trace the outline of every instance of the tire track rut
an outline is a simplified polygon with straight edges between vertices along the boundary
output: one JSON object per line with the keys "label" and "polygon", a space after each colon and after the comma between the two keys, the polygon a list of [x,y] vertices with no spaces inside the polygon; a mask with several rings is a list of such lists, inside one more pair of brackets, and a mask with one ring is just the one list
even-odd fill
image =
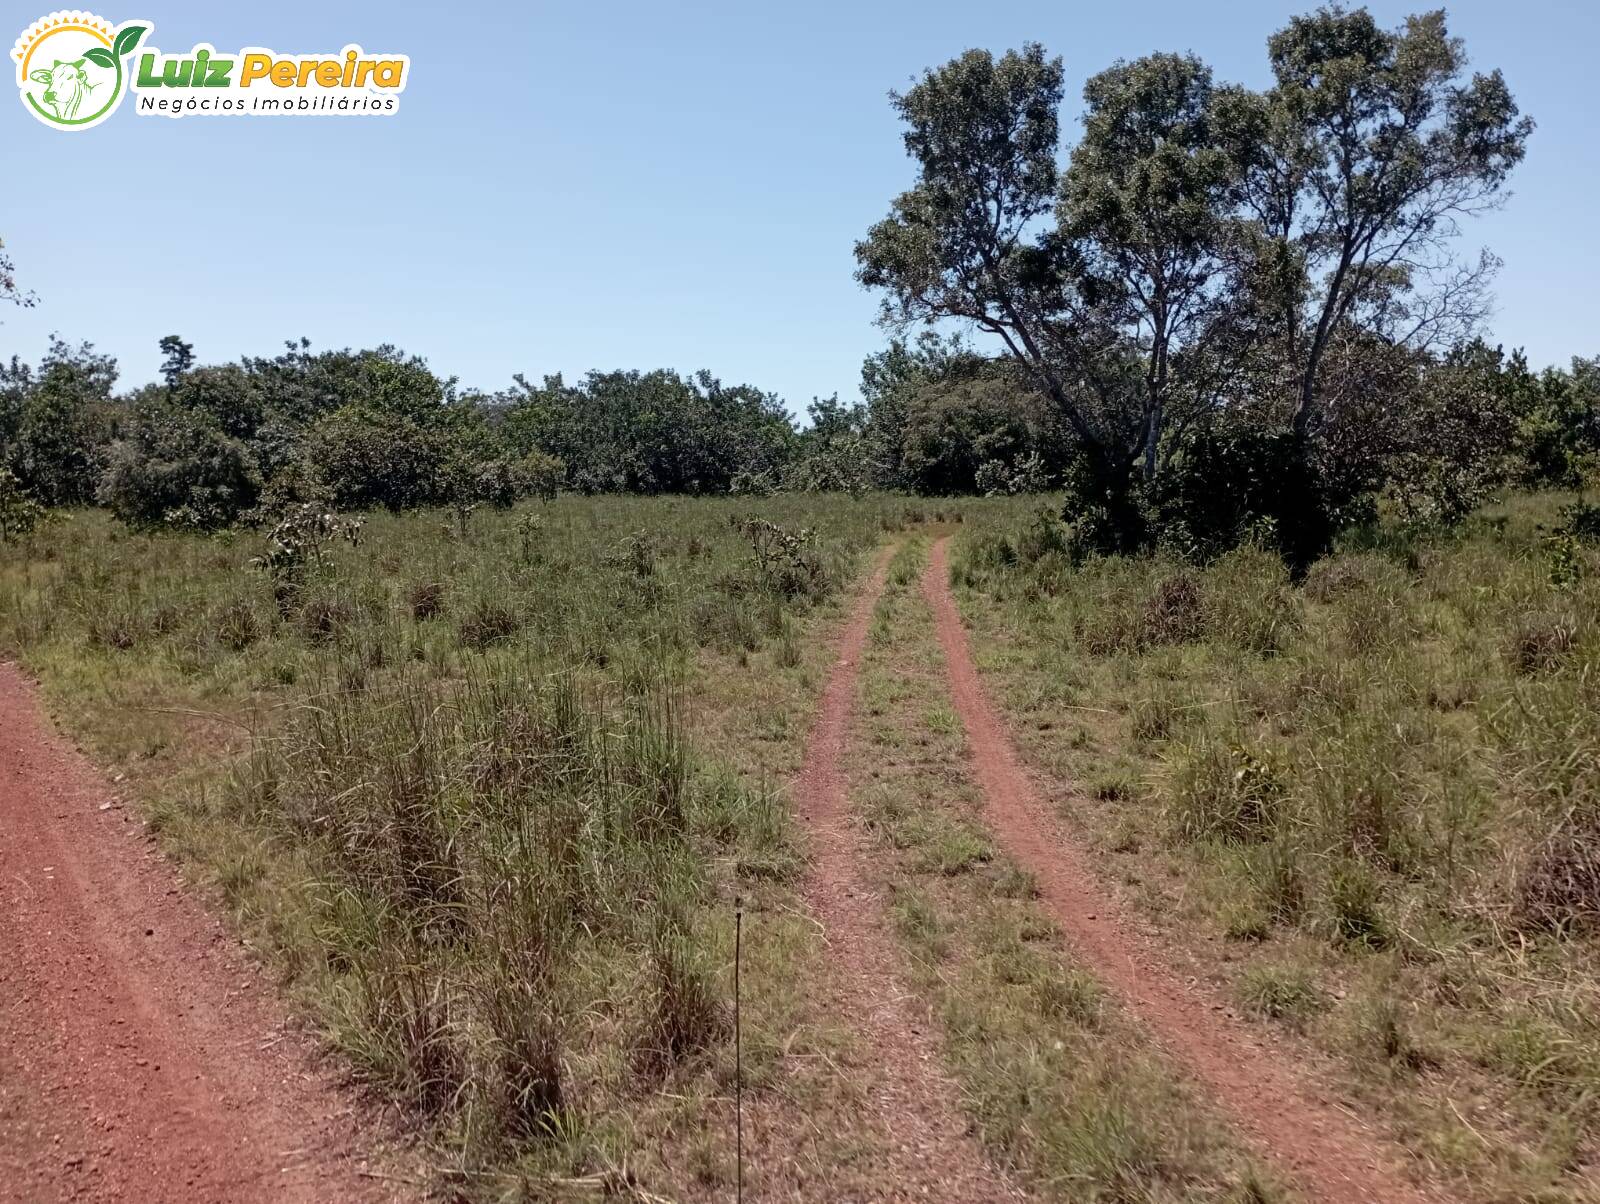
{"label": "tire track rut", "polygon": [[1401,1168],[1403,1156],[1363,1122],[1339,1106],[1238,1021],[1213,1008],[1206,992],[1179,980],[1141,936],[1131,914],[1099,886],[1092,869],[1093,854],[1060,825],[1036,791],[981,683],[949,585],[948,536],[935,541],[923,577],[923,593],[933,610],[951,692],[970,745],[973,774],[983,794],[985,821],[998,845],[1035,879],[1042,902],[1088,967],[1128,1008],[1167,1053],[1201,1082],[1257,1153],[1316,1200],[1427,1204],[1436,1198],[1412,1183]]}
{"label": "tire track rut", "polygon": [[363,1149],[380,1125],[316,1060],[311,1041],[288,1027],[271,990],[118,804],[102,777],[55,733],[39,711],[31,685],[14,666],[0,663],[0,1053],[0,1200],[297,1201],[394,1199],[394,1180],[366,1172]]}
{"label": "tire track rut", "polygon": [[794,791],[799,815],[807,831],[810,857],[802,894],[826,939],[828,979],[820,987],[822,1005],[851,1028],[865,1057],[849,1071],[862,1082],[870,1120],[885,1142],[886,1174],[873,1200],[927,1200],[989,1202],[1021,1197],[986,1160],[960,1110],[956,1088],[942,1066],[933,1018],[897,981],[898,946],[887,925],[887,904],[871,881],[869,839],[853,824],[842,763],[860,668],[874,611],[886,583],[892,547],[883,549],[836,642],[837,654],[823,690]]}

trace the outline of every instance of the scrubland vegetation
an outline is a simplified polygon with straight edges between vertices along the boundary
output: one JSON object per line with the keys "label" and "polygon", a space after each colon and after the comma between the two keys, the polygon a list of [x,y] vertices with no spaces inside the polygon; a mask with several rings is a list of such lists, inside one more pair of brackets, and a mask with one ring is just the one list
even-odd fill
{"label": "scrubland vegetation", "polygon": [[[859,553],[902,520],[898,501],[806,503],[574,501],[473,518],[463,534],[449,512],[367,521],[354,544],[325,529],[289,568],[258,557],[262,540],[130,533],[100,513],[74,513],[10,549],[0,567],[0,642],[40,676],[58,713],[139,794],[160,834],[202,881],[216,883],[252,938],[359,1074],[433,1124],[444,1155],[469,1188],[495,1167],[578,1175],[668,1156],[674,1124],[729,1088],[732,899],[783,901],[797,862],[784,800],[752,745],[724,757],[718,729],[733,722],[703,687],[720,676],[761,677],[769,721],[792,743],[803,728],[805,690],[784,702],[781,683],[815,672],[808,634],[852,575]],[[783,1032],[765,1031],[770,1008],[784,1008],[785,978],[763,960],[788,957],[781,915],[767,926],[746,1003],[746,1069],[758,1084]],[[719,1130],[702,1173],[721,1175],[729,1156]]]}
{"label": "scrubland vegetation", "polygon": [[[1283,1189],[1079,963],[982,826],[916,578],[931,523],[955,531],[953,574],[988,684],[1008,710],[1026,759],[1175,957],[1466,1200],[1593,1200],[1600,1114],[1600,513],[1600,372],[1592,358],[1537,371],[1486,333],[1493,256],[1458,260],[1460,224],[1500,200],[1533,130],[1498,71],[1474,72],[1438,12],[1385,31],[1364,10],[1319,9],[1271,35],[1268,88],[1230,86],[1193,55],[1151,55],[1090,77],[1080,138],[1062,147],[1063,65],[1038,47],[961,54],[895,96],[915,180],[857,246],[858,280],[880,296],[890,344],[863,364],[859,406],[817,398],[802,425],[775,394],[701,373],[605,371],[478,392],[396,349],[311,350],[209,365],[169,335],[161,381],[119,392],[114,361],[58,339],[41,363],[0,365],[0,649],[36,674],[55,713],[138,798],[169,851],[226,900],[244,933],[358,1076],[415,1120],[449,1190],[484,1199],[654,1187],[691,1198],[729,1191],[733,908],[755,916],[743,980],[744,1083],[757,1098],[752,1183],[784,1195],[797,1162],[873,1165],[846,1123],[851,1097],[807,988],[828,958],[795,893],[806,852],[783,786],[798,764],[839,601],[886,538],[901,541],[875,622],[847,759],[905,960],[895,967],[933,1015],[966,1111],[988,1154],[1042,1197],[1077,1200],[1278,1199]],[[0,255],[0,300],[28,298]]]}
{"label": "scrubland vegetation", "polygon": [[1417,535],[1391,525],[1353,531],[1296,586],[1276,555],[1246,546],[1202,568],[1172,558],[1068,560],[1061,524],[1047,514],[965,536],[953,568],[983,659],[1031,759],[1071,788],[1062,805],[1107,855],[1109,871],[1204,975],[1219,980],[1241,1008],[1306,1036],[1341,1065],[1340,1078],[1472,1198],[1588,1198],[1600,1057],[1600,968],[1594,944],[1600,922],[1600,707],[1594,680],[1600,657],[1600,547],[1584,536],[1592,510],[1561,494],[1536,494],[1487,508],[1451,535]]}

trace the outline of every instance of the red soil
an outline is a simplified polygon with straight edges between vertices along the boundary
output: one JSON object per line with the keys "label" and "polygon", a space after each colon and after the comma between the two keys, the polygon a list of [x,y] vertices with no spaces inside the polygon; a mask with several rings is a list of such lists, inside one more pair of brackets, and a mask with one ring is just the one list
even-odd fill
{"label": "red soil", "polygon": [[1365,1124],[1327,1099],[1327,1095],[1244,1023],[1231,1018],[1204,990],[1182,981],[1140,935],[1130,913],[1098,883],[1092,868],[1094,855],[1052,816],[1031,782],[983,689],[950,588],[946,537],[935,544],[923,579],[924,593],[933,610],[955,704],[967,732],[975,776],[985,798],[985,820],[1001,849],[1035,878],[1041,899],[1083,961],[1155,1038],[1164,1051],[1196,1077],[1261,1156],[1317,1200],[1421,1204],[1433,1197],[1406,1180],[1399,1154]]}
{"label": "red soil", "polygon": [[51,730],[21,672],[0,663],[0,1200],[253,1201],[391,1199],[395,1180],[365,1173],[360,1153],[366,1112],[312,1063],[308,1041],[287,1029],[268,988],[218,923],[195,901],[98,774]]}
{"label": "red soil", "polygon": [[862,1082],[871,1121],[889,1143],[874,1200],[993,1201],[1012,1198],[1016,1193],[985,1160],[960,1113],[953,1085],[941,1067],[931,1020],[896,982],[896,942],[885,926],[886,905],[872,882],[867,838],[853,825],[841,763],[859,671],[873,612],[886,582],[889,548],[879,558],[838,639],[837,658],[826,683],[794,790],[799,812],[809,836],[810,862],[803,893],[812,914],[823,927],[828,948],[828,980],[820,986],[823,1008],[849,1026],[865,1054],[864,1064],[848,1068]]}

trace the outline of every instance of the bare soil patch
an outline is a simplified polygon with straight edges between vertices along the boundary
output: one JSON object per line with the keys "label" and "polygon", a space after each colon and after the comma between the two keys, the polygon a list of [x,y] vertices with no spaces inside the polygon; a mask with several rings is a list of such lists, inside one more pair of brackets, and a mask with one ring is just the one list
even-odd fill
{"label": "bare soil patch", "polygon": [[313,1041],[288,1025],[271,989],[217,920],[199,904],[101,775],[55,733],[38,708],[32,686],[14,666],[0,665],[0,1011],[0,1200],[310,1201],[394,1199],[405,1178],[368,1167],[368,1151],[389,1126],[317,1060]]}

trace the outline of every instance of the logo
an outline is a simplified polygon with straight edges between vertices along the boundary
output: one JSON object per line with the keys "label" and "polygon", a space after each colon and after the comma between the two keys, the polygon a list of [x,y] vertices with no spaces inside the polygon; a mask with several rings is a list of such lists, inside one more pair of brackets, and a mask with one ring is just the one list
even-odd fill
{"label": "logo", "polygon": [[149,29],[149,22],[127,22],[117,27],[90,12],[56,11],[30,25],[16,41],[11,55],[17,62],[17,81],[25,107],[42,123],[65,130],[87,129],[102,122],[114,112],[128,88],[128,71],[125,62]]}
{"label": "logo", "polygon": [[282,55],[262,47],[246,47],[232,53],[221,53],[209,43],[199,43],[186,52],[168,54],[145,41],[154,26],[144,19],[115,26],[93,14],[74,10],[54,12],[32,24],[18,39],[12,53],[18,65],[18,84],[24,105],[42,123],[71,131],[99,124],[117,108],[125,93],[133,92],[135,113],[143,116],[314,115],[386,115],[395,113],[409,73],[408,55],[371,55],[354,43],[332,53]]}

